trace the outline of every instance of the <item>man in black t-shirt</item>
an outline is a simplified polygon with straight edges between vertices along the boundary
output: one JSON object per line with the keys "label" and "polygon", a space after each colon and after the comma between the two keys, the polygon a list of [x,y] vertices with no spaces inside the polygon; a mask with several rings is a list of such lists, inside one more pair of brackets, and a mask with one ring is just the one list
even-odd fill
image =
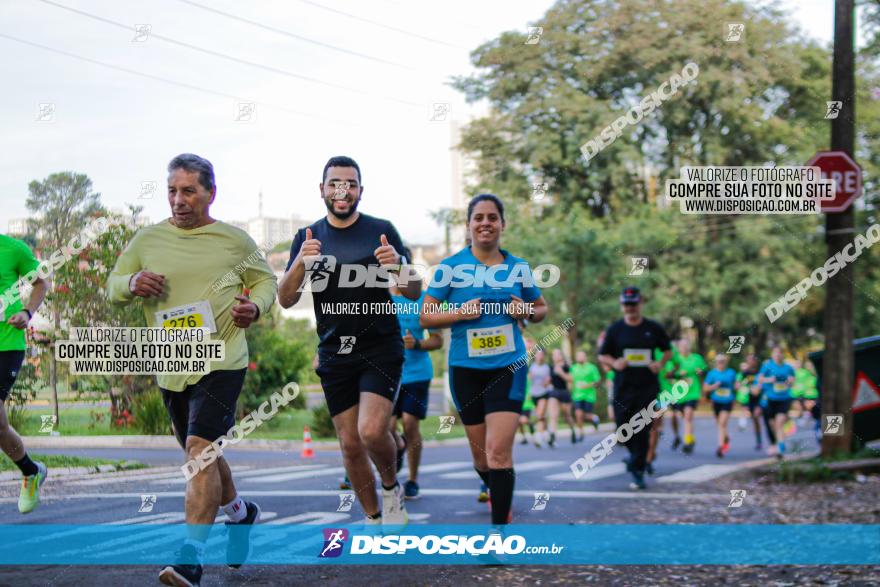
{"label": "man in black t-shirt", "polygon": [[[599,360],[607,368],[615,370],[614,389],[614,412],[617,427],[628,421],[642,409],[647,408],[660,392],[657,375],[671,356],[670,338],[661,325],[642,316],[642,299],[639,289],[635,287],[626,287],[621,294],[620,301],[624,317],[609,326],[599,352]],[[644,475],[652,421],[648,422],[646,426],[624,443],[630,453],[627,468],[633,477],[632,488],[645,489]],[[664,353],[659,361],[653,361],[654,350],[659,348]]]}
{"label": "man in black t-shirt", "polygon": [[[398,251],[404,251],[398,232],[389,221],[362,214],[357,209],[363,190],[359,165],[349,157],[332,157],[325,166],[319,190],[329,213],[326,217],[297,232],[291,246],[290,261],[279,285],[279,301],[282,307],[289,308],[298,302],[304,285],[310,282],[319,337],[317,370],[342,450],[344,464],[354,490],[367,516],[367,524],[401,526],[407,522],[403,491],[396,479],[396,444],[390,432],[388,423],[399,388],[404,352],[404,347],[397,317],[393,313],[388,281],[395,278],[407,261]],[[397,285],[403,296],[415,300],[421,293],[421,280],[414,279]],[[370,460],[375,464],[382,481],[382,509],[378,506]]]}

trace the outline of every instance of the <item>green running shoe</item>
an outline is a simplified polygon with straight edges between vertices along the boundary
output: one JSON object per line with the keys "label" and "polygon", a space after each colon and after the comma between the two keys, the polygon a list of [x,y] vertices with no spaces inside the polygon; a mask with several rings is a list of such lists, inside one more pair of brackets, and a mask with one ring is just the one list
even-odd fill
{"label": "green running shoe", "polygon": [[36,462],[38,469],[37,474],[25,477],[23,481],[18,503],[19,511],[24,514],[33,511],[40,501],[39,494],[40,488],[47,476],[48,472],[47,468],[42,462]]}

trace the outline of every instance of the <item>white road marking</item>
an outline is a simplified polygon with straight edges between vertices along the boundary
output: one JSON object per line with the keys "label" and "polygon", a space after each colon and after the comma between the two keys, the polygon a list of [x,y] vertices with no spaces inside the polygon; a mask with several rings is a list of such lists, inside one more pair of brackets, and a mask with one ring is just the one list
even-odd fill
{"label": "white road marking", "polygon": [[252,476],[236,479],[237,481],[277,483],[298,479],[311,478],[319,476],[332,475],[341,477],[346,474],[344,467],[332,467],[315,470],[295,472],[264,476]]}
{"label": "white road marking", "polygon": [[657,478],[657,483],[698,483],[708,481],[730,473],[738,469],[739,465],[734,465],[706,464],[681,471],[668,475]]}
{"label": "white road marking", "polygon": [[600,466],[587,471],[584,475],[576,479],[570,470],[564,473],[552,474],[544,478],[551,481],[572,481],[583,482],[605,478],[615,476],[626,473],[626,467],[624,463],[615,463],[607,465]]}
{"label": "white road marking", "polygon": [[[67,485],[84,486],[101,485],[113,482],[130,482],[151,481],[155,483],[158,480],[166,479],[173,480],[178,479],[185,481],[183,474],[179,467],[174,471],[168,471],[137,475],[111,477],[102,475],[95,475],[88,479],[70,481],[66,483]],[[252,467],[241,467],[237,466],[231,468],[233,474],[237,476],[245,473]]]}
{"label": "white road marking", "polygon": [[[233,469],[234,480],[236,481],[248,479],[252,477],[259,478],[264,475],[299,472],[302,473],[313,470],[326,468],[330,465],[316,465],[291,466],[267,468],[251,468],[247,471],[237,472]],[[156,484],[185,484],[186,480],[181,472],[175,475],[165,476],[152,482]]]}
{"label": "white road marking", "polygon": [[267,525],[298,524],[306,524],[321,525],[334,524],[351,517],[351,514],[340,512],[307,512],[292,516],[275,519]]}
{"label": "white road marking", "polygon": [[[514,463],[514,468],[517,473],[557,467],[561,468],[565,465],[565,461],[532,461],[524,463]],[[477,474],[472,468],[470,471],[441,474],[440,478],[449,479],[469,479],[480,480]],[[420,473],[423,471],[420,468]]]}
{"label": "white road marking", "polygon": [[[551,492],[554,498],[610,498],[680,500],[691,499],[720,499],[729,500],[729,495],[705,493],[664,493],[597,491],[563,491],[557,490]],[[251,497],[338,497],[338,490],[247,490],[246,495]],[[73,499],[140,499],[141,493],[87,493],[83,494],[53,495],[41,496],[42,501],[57,501]],[[421,495],[454,496],[474,497],[475,492],[473,488],[465,489],[422,489]],[[157,498],[183,498],[186,493],[180,491],[156,493]],[[533,499],[535,491],[529,490],[515,491],[517,495]],[[0,503],[17,503],[17,498],[0,498]]]}
{"label": "white road marking", "polygon": [[[470,461],[459,461],[457,462],[449,462],[420,466],[418,470],[419,474],[426,473],[431,473],[468,467],[471,471],[467,474],[476,476],[476,474],[473,470],[473,463]],[[406,465],[397,476],[402,477],[407,476],[409,471]]]}
{"label": "white road marking", "polygon": [[105,522],[99,525],[143,524],[142,525],[162,523],[171,523],[177,521],[183,521],[186,515],[182,512],[167,512],[158,514],[144,515],[109,522]]}

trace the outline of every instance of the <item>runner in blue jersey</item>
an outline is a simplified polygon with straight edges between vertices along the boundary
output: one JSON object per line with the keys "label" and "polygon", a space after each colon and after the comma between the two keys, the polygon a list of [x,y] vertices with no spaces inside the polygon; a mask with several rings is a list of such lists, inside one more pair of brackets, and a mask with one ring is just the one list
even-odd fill
{"label": "runner in blue jersey", "polygon": [[733,406],[735,390],[738,385],[736,372],[728,366],[729,360],[727,354],[718,354],[715,358],[715,367],[708,372],[704,382],[703,389],[711,399],[718,429],[718,447],[715,455],[721,459],[729,450],[729,437],[727,429],[729,418]]}
{"label": "runner in blue jersey", "polygon": [[759,378],[767,398],[767,415],[770,423],[773,427],[777,441],[777,446],[770,449],[771,454],[782,457],[785,450],[785,436],[784,427],[787,420],[791,401],[791,388],[795,378],[794,369],[784,361],[784,356],[781,347],[777,346],[772,349],[771,358],[762,365]]}
{"label": "runner in blue jersey", "polygon": [[[418,472],[422,448],[422,439],[418,423],[427,417],[430,384],[433,377],[433,368],[429,352],[443,347],[443,338],[439,331],[425,331],[420,324],[420,309],[425,296],[424,292],[417,300],[411,300],[403,296],[397,288],[392,285],[390,292],[403,337],[404,347],[404,361],[400,389],[392,418],[392,429],[396,438],[402,440],[398,444],[398,452],[397,470],[401,470],[404,453],[407,457],[408,469],[408,479],[404,485],[405,498],[414,499],[419,498]],[[397,423],[402,420],[404,435],[397,435]],[[408,260],[413,258],[409,248],[404,248],[404,255]]]}
{"label": "runner in blue jersey", "polygon": [[525,394],[527,354],[517,322],[525,318],[531,323],[542,321],[548,312],[546,302],[534,282],[530,268],[525,261],[500,248],[500,239],[505,227],[503,204],[497,196],[482,193],[471,200],[467,210],[467,229],[471,237],[471,245],[440,263],[428,289],[421,315],[421,326],[432,329],[451,327],[449,362],[452,395],[466,429],[475,468],[489,488],[492,524],[510,523],[515,475],[511,457],[518,419]]}

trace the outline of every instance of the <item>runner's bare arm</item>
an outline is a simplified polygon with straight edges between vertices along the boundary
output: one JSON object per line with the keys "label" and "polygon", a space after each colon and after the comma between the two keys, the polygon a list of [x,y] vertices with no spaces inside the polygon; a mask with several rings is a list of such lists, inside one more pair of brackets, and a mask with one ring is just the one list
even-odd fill
{"label": "runner's bare arm", "polygon": [[282,308],[290,308],[300,301],[301,293],[300,288],[305,278],[305,258],[321,255],[321,242],[313,238],[311,230],[307,227],[305,238],[296,257],[290,267],[281,278],[278,284],[278,300]]}
{"label": "runner's bare arm", "polygon": [[429,331],[429,336],[426,340],[420,341],[420,349],[426,351],[435,350],[439,349],[443,347],[443,339],[441,331]]}
{"label": "runner's bare arm", "polygon": [[42,303],[48,290],[48,281],[40,277],[36,277],[32,284],[32,290],[28,302],[23,307],[22,311],[15,314],[8,319],[7,323],[16,328],[20,329],[24,329],[27,325],[30,319]]}
{"label": "runner's bare arm", "polygon": [[655,374],[660,372],[667,361],[669,361],[672,355],[671,350],[666,350],[663,354],[660,359],[651,363],[650,368]]}
{"label": "runner's bare arm", "polygon": [[425,328],[435,329],[448,327],[462,320],[469,320],[478,318],[480,314],[479,303],[479,299],[470,300],[458,308],[453,309],[441,310],[440,307],[443,301],[426,294],[422,307],[420,317],[420,327]]}

